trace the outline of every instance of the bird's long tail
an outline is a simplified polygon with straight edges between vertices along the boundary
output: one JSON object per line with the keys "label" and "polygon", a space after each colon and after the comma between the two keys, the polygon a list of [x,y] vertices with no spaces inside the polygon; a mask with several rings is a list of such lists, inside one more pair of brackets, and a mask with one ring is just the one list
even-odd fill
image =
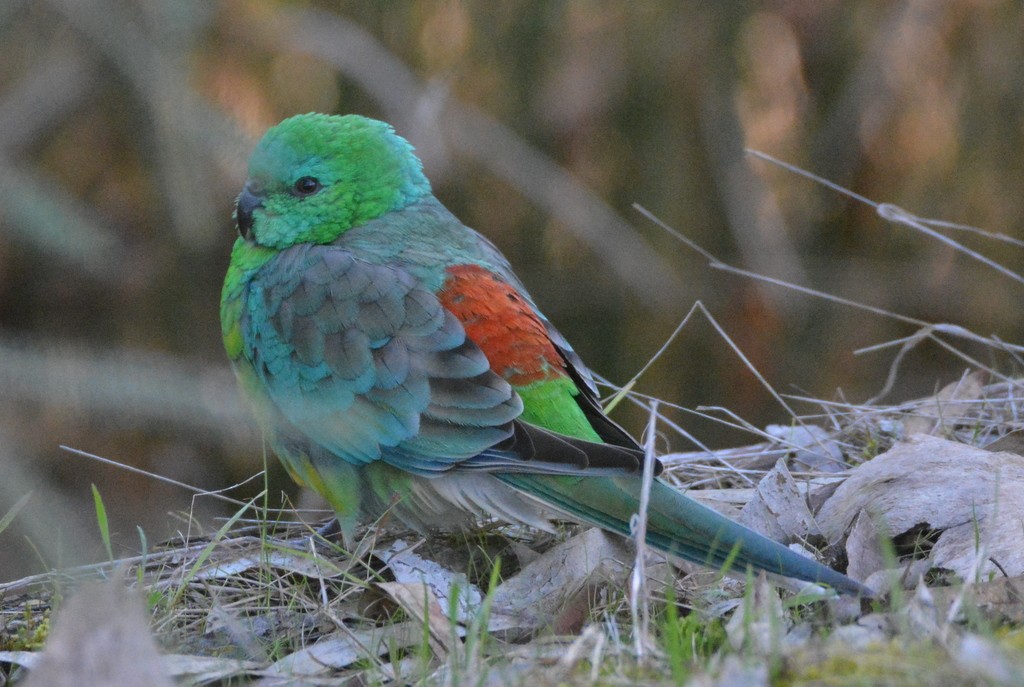
{"label": "bird's long tail", "polygon": [[[839,591],[866,596],[872,596],[871,590],[852,579],[753,531],[696,502],[660,480],[654,479],[649,497],[646,543],[664,553],[719,570],[731,562],[733,572],[752,568],[806,581],[825,584]],[[587,477],[505,473],[497,476],[506,483],[577,519],[626,536],[630,535],[629,523],[640,504],[641,480],[635,477]]]}

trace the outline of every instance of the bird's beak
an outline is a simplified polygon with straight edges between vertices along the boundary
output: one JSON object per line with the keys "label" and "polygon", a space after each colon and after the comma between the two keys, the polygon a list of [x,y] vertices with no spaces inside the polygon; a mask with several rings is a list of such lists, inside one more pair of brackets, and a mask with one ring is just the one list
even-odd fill
{"label": "bird's beak", "polygon": [[253,215],[254,210],[263,207],[264,197],[262,193],[255,192],[250,183],[246,183],[236,201],[235,216],[237,228],[242,238],[248,240],[252,239]]}

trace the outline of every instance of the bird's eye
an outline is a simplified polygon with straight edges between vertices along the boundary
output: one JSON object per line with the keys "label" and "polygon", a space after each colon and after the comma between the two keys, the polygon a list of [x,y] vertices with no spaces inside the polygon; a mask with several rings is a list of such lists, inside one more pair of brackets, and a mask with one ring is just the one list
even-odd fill
{"label": "bird's eye", "polygon": [[321,187],[319,180],[314,177],[309,176],[305,176],[298,179],[293,186],[294,193],[299,196],[309,196],[319,191]]}

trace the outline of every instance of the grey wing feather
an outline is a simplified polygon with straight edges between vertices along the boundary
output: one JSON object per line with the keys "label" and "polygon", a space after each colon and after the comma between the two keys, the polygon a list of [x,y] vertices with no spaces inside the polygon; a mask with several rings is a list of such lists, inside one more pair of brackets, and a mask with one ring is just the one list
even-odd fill
{"label": "grey wing feather", "polygon": [[513,435],[512,420],[522,412],[522,402],[505,380],[490,371],[486,357],[466,336],[461,323],[409,273],[395,267],[367,262],[338,246],[300,245],[284,250],[253,277],[242,324],[247,357],[287,423],[343,460],[359,464],[382,459],[408,470],[441,472],[477,455]]}

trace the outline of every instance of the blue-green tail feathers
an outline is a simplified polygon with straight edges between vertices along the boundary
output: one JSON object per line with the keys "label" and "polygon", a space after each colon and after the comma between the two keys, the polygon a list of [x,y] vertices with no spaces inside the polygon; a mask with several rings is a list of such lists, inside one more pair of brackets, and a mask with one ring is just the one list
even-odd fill
{"label": "blue-green tail feathers", "polygon": [[[806,581],[827,585],[839,591],[866,596],[872,596],[871,590],[850,578],[732,521],[686,496],[659,480],[655,480],[650,491],[646,543],[660,552],[720,570],[731,563],[733,572],[752,568]],[[586,522],[626,536],[630,536],[629,523],[640,502],[641,480],[634,477],[588,477],[506,473],[497,475],[502,481]]]}

